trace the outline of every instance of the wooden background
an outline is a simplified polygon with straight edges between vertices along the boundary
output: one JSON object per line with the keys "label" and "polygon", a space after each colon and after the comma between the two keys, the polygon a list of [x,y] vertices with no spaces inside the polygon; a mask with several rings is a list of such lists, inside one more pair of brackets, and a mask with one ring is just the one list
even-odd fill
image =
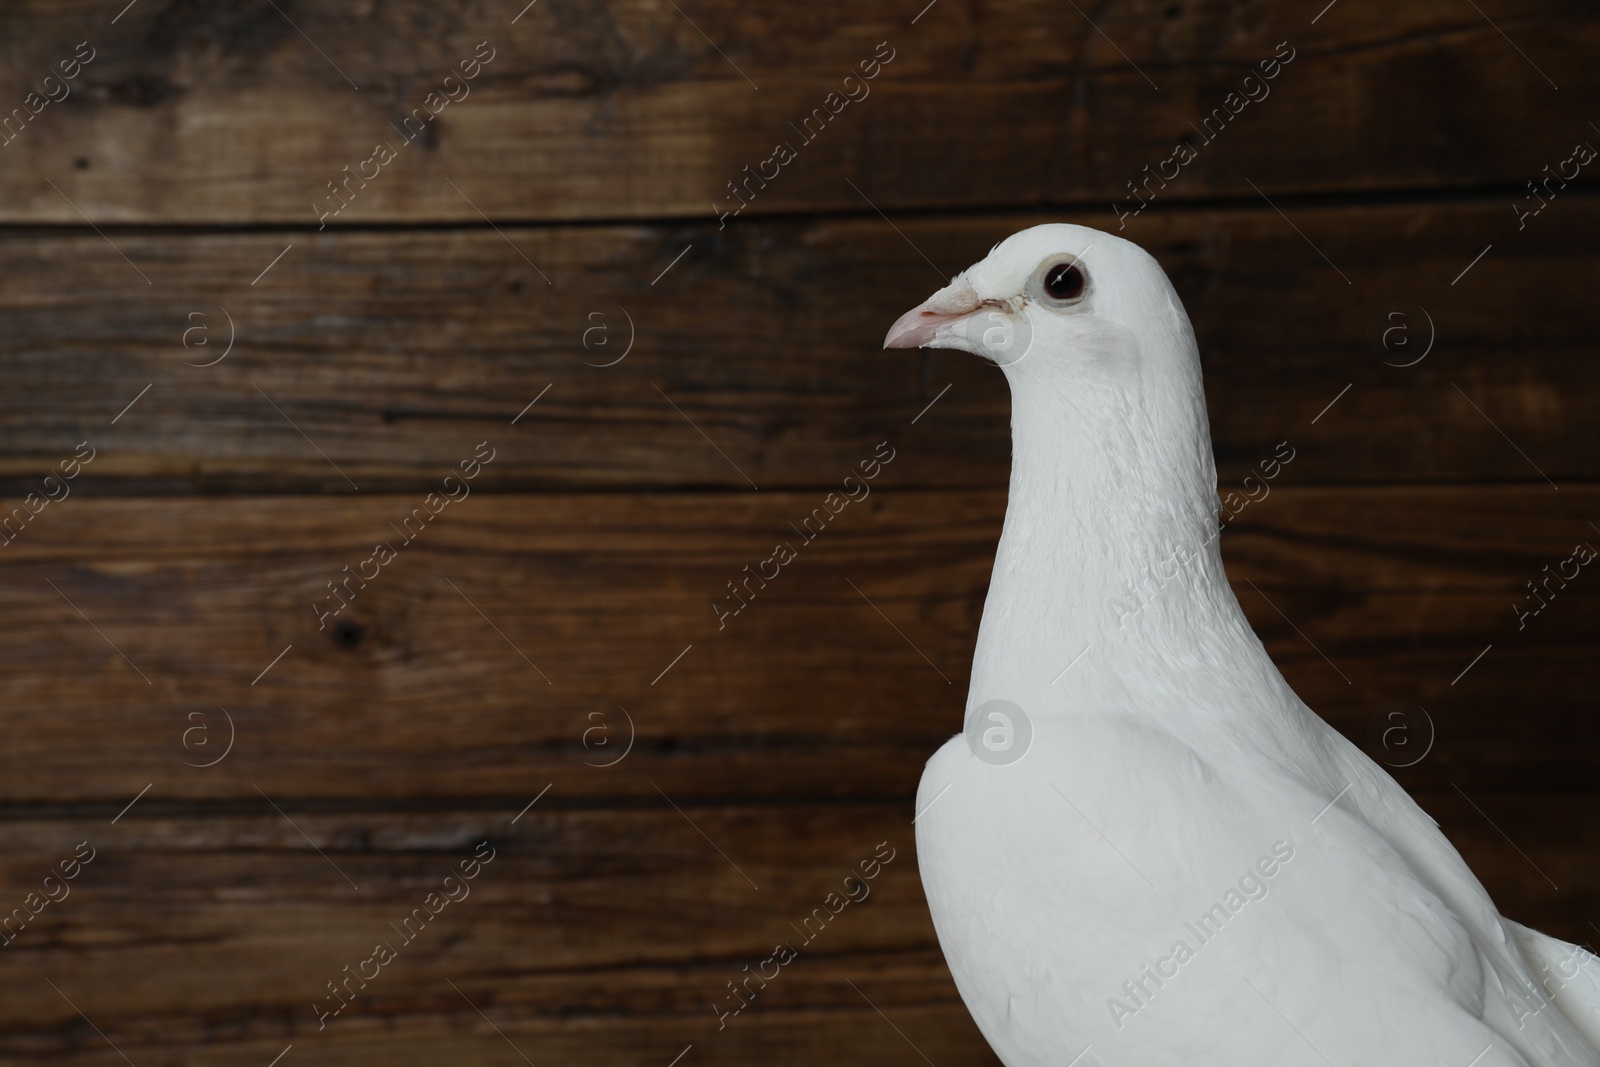
{"label": "wooden background", "polygon": [[[11,510],[84,441],[96,458],[0,550],[0,909],[19,907],[82,841],[96,858],[0,951],[0,1061],[56,1064],[992,1064],[939,955],[915,870],[911,800],[923,760],[959,726],[970,655],[1005,501],[1008,395],[998,372],[956,352],[879,352],[887,324],[1011,231],[1047,219],[1116,228],[1110,205],[1284,41],[1296,57],[1125,231],[1168,267],[1199,333],[1224,491],[1287,440],[1297,456],[1223,538],[1242,603],[1296,690],[1350,737],[1396,769],[1512,916],[1580,942],[1600,936],[1600,734],[1595,725],[1600,576],[1585,568],[1519,629],[1514,607],[1581,542],[1600,545],[1600,211],[1594,165],[1537,203],[1525,185],[1599,140],[1594,7],[1535,0],[1060,3],[1030,0],[754,5],[722,0],[344,1],[25,0],[0,7],[0,108],[7,114],[85,41],[95,58],[0,151],[0,491]],[[720,632],[711,602],[883,440],[897,458],[779,578]],[[713,1005],[882,841],[897,858],[748,1008],[720,1028]],[[484,840],[496,859],[323,1029],[312,1004]],[[894,60],[741,214],[719,227],[713,204],[885,40]],[[486,440],[494,461],[324,629],[311,605]],[[314,205],[483,41],[495,54],[459,99],[320,230]],[[1408,367],[1369,338],[1394,302],[1425,360]]]}

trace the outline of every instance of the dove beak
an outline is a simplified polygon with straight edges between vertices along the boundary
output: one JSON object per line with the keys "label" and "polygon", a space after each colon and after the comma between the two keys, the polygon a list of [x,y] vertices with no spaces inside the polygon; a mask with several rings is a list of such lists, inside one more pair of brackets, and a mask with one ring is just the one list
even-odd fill
{"label": "dove beak", "polygon": [[971,285],[964,278],[959,278],[918,306],[902,315],[890,328],[885,338],[883,348],[913,348],[930,345],[940,327],[959,320],[978,310],[983,303]]}

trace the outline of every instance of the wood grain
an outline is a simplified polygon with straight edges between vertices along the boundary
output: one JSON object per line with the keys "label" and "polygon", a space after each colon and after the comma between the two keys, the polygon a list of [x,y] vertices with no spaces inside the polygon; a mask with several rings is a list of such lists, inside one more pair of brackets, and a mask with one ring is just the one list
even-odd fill
{"label": "wood grain", "polygon": [[[688,805],[681,815],[660,800],[645,808],[573,809],[554,796],[511,826],[509,812],[446,808],[411,814],[293,808],[282,817],[259,799],[231,813],[173,818],[155,802],[117,821],[20,817],[4,826],[8,902],[85,839],[96,849],[65,898],[48,906],[8,944],[0,979],[0,1048],[9,1056],[52,1056],[55,1062],[97,1062],[104,1050],[48,978],[135,1062],[176,1062],[168,1049],[185,1048],[216,1063],[275,1053],[292,1041],[323,1063],[355,1055],[400,1064],[500,1054],[476,1007],[530,1056],[564,1054],[577,1062],[611,1062],[625,1050],[670,1059],[686,1042],[717,1063],[791,1042],[856,1040],[880,1062],[921,1062],[861,998],[882,1009],[917,1047],[948,1050],[953,1062],[983,1062],[981,1040],[953,995],[918,888],[909,824],[900,805],[786,806]],[[1547,792],[1475,800],[1450,791],[1421,797],[1511,915],[1575,938],[1600,897],[1594,868],[1575,859],[1594,844],[1595,799]],[[389,929],[485,839],[495,856],[440,914],[321,1033],[311,1004],[346,964],[371,954],[371,941],[401,941]],[[770,954],[773,941],[802,941],[788,924],[806,917],[883,840],[892,854],[859,904],[844,905],[750,1008],[720,1029],[710,1004],[745,964]],[[695,829],[732,856],[761,889],[752,889]],[[822,1016],[829,1019],[830,1038],[799,1037]]]}
{"label": "wood grain", "polygon": [[[291,1041],[319,1059],[422,1063],[510,1054],[483,1017],[532,1057],[613,1063],[623,1053],[669,1061],[689,1041],[701,1047],[698,1059],[732,1063],[754,1050],[851,1038],[892,1064],[918,1057],[847,984],[895,987],[882,1001],[919,1038],[977,1057],[984,1045],[954,996],[921,898],[908,819],[893,807],[691,806],[681,814],[660,797],[646,808],[575,810],[553,796],[512,824],[513,812],[444,809],[421,813],[273,811],[260,796],[242,811],[173,819],[137,809],[118,823],[23,819],[6,824],[7,888],[15,896],[82,840],[99,846],[65,898],[49,905],[5,947],[12,965],[0,971],[0,1050],[73,1062],[109,1050],[81,1037],[76,1005],[135,1062],[171,1062],[172,1049],[240,1059],[266,1048],[263,1064]],[[768,956],[778,941],[794,942],[800,954],[751,1010],[718,1023],[714,1000],[738,1006],[725,985]],[[343,1010],[326,986],[372,953],[380,941],[397,955]],[[395,930],[430,894],[449,890],[454,902],[430,904],[438,917]],[[821,1012],[838,1015],[838,1030],[807,1043],[798,1030]],[[852,882],[855,904],[827,900],[864,861],[873,877]],[[475,855],[493,857],[464,882],[458,864]],[[738,857],[739,871],[716,850]]]}
{"label": "wood grain", "polygon": [[[890,1064],[922,1063],[917,1048],[953,1063],[992,1063],[949,981],[921,895],[909,822],[902,804],[772,805],[686,803],[676,812],[661,797],[640,806],[575,808],[553,795],[511,825],[513,811],[441,806],[410,812],[295,806],[276,812],[261,798],[200,816],[173,817],[150,803],[111,825],[103,818],[22,816],[0,824],[8,903],[85,840],[96,850],[63,899],[50,904],[8,943],[0,983],[0,1055],[73,1063],[103,1063],[108,1047],[77,1015],[78,1008],[135,1063],[266,1062],[290,1043],[314,1062],[508,1062],[512,1054],[483,1017],[532,1059],[603,1063],[629,1056],[666,1062],[691,1042],[698,1062],[744,1063],[757,1052],[786,1056],[836,1050]],[[1595,847],[1596,797],[1551,792],[1469,797],[1449,790],[1420,797],[1510,915],[1578,940],[1600,899],[1596,869],[1579,858]],[[739,1015],[720,1022],[712,1004],[780,941],[794,942],[800,955]],[[312,1001],[335,1005],[324,985],[370,954],[375,941],[391,942],[397,956],[321,1031]],[[469,856],[494,855],[437,915],[405,942],[391,929]],[[793,930],[875,852],[891,858],[828,923]]]}
{"label": "wood grain", "polygon": [[[753,201],[748,213],[863,210],[863,194],[884,208],[1095,203],[1103,215],[1183,140],[1200,152],[1161,197],[1256,196],[1251,181],[1277,192],[1521,185],[1590,134],[1580,102],[1595,97],[1596,16],[1547,1],[1496,12],[1502,31],[1475,10],[1439,0],[1385,9],[1344,5],[1312,24],[1313,12],[1218,2],[1123,4],[1084,14],[1043,0],[1009,0],[977,9],[946,3],[916,19],[921,2],[871,10],[833,0],[792,10],[709,0],[684,7],[632,0],[598,6],[547,0],[511,24],[521,4],[458,0],[427,5],[323,4],[138,5],[112,26],[100,4],[7,4],[1,83],[9,110],[85,38],[99,51],[64,103],[47,105],[5,150],[0,217],[11,221],[96,222],[316,223],[315,202],[386,140],[399,157],[352,194],[340,222],[534,219],[709,217],[729,196],[726,185],[788,141],[799,154]],[[483,41],[495,56],[412,142],[395,131]],[[796,128],[872,56],[882,42],[895,58],[808,143]],[[1295,57],[1226,123],[1200,128],[1275,53]]]}
{"label": "wood grain", "polygon": [[[1222,535],[1229,576],[1246,613],[1297,693],[1398,776],[1460,850],[1508,917],[1591,943],[1600,920],[1597,605],[1592,568],[1528,595],[1581,542],[1600,543],[1598,186],[1586,172],[1519,225],[1527,184],[1594,136],[1600,14],[1553,3],[1282,6],[1202,0],[752,6],[725,0],[141,3],[23,0],[0,12],[0,725],[0,919],[84,840],[98,850],[71,890],[0,947],[0,1061],[91,1065],[776,1064],[994,1065],[947,972],[920,890],[910,820],[923,760],[956,731],[1007,485],[1009,400],[1001,374],[962,353],[880,353],[886,325],[1017,228],[1062,219],[1113,230],[1148,247],[1168,271],[1197,329],[1224,498],[1284,443],[1296,456]],[[350,1008],[320,1028],[312,1002],[484,840],[496,858]],[[883,840],[897,857],[751,1007],[721,1027],[712,1004]],[[711,606],[882,442],[896,453],[872,485],[722,628]],[[313,606],[446,483],[484,445],[494,459],[322,627]],[[795,129],[861,61],[889,47],[894,57],[810,143]],[[1294,57],[1219,133],[1196,129],[1260,61],[1292,46]],[[494,55],[414,141],[395,128],[484,48]],[[93,47],[68,96],[19,121],[15,109],[65,57]],[[729,186],[782,140],[799,150],[735,217]],[[1131,189],[1182,143],[1198,152],[1136,217]],[[326,221],[330,190],[383,140],[395,154]],[[64,499],[30,508],[80,447],[94,452]],[[1374,347],[1386,327],[1411,347]]]}
{"label": "wood grain", "polygon": [[[711,605],[737,580],[822,499],[822,493],[471,496],[447,509],[408,546],[388,527],[418,503],[401,496],[68,500],[50,506],[0,557],[12,607],[0,624],[0,660],[29,666],[0,680],[13,738],[0,755],[0,782],[11,803],[93,802],[118,808],[150,782],[154,799],[252,798],[257,781],[288,797],[412,800],[441,797],[528,798],[551,782],[557,795],[655,797],[655,786],[689,796],[911,796],[925,758],[958,728],[969,662],[1004,504],[1001,494],[878,491],[844,510],[723,628]],[[1532,603],[1523,586],[1585,539],[1597,497],[1591,488],[1482,487],[1277,489],[1239,515],[1223,542],[1240,600],[1293,685],[1315,709],[1365,747],[1391,701],[1423,706],[1437,735],[1429,758],[1400,772],[1411,786],[1592,786],[1600,749],[1591,714],[1596,664],[1586,650],[1600,628],[1586,570],[1520,630],[1513,603]],[[334,617],[326,584],[370,556],[378,539],[397,544],[397,556]],[[191,768],[220,757],[228,732],[230,715],[238,744],[213,770]],[[621,755],[631,720],[638,739],[622,764],[600,770]]]}
{"label": "wood grain", "polygon": [[[941,282],[918,250],[953,274],[1005,234],[1048,216],[904,220],[904,239],[881,220],[754,222],[719,236],[713,227],[611,227],[310,235],[120,236],[119,248],[160,282],[152,289],[98,236],[0,239],[0,269],[15,280],[0,295],[0,358],[9,388],[0,405],[0,478],[18,498],[85,439],[100,450],[82,485],[174,492],[424,490],[487,438],[501,451],[483,481],[494,489],[831,485],[885,438],[903,450],[888,485],[1003,487],[1009,464],[1008,393],[995,369],[961,352],[881,353],[886,326]],[[1215,446],[1224,483],[1238,482],[1287,439],[1298,455],[1285,477],[1295,484],[1442,481],[1562,481],[1592,477],[1600,426],[1584,414],[1600,402],[1600,371],[1591,357],[1600,309],[1589,297],[1599,286],[1600,201],[1576,198],[1550,205],[1548,226],[1508,227],[1499,202],[1297,209],[1293,224],[1266,208],[1141,217],[1128,231],[1160,257],[1184,299],[1201,342]],[[1368,342],[1373,320],[1400,298],[1420,304],[1438,336],[1429,355],[1412,367],[1387,366]],[[1458,285],[1450,283],[1492,240],[1496,246]],[[1422,345],[1427,321],[1412,313],[1407,327]],[[1319,247],[1357,283],[1346,287]],[[689,245],[693,249],[656,284],[651,283]],[[251,280],[293,245],[258,285]]]}

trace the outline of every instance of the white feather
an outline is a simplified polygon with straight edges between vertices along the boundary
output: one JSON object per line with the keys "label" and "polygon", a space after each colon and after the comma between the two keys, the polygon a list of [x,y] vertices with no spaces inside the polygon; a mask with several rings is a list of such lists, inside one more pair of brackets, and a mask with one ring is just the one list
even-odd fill
{"label": "white feather", "polygon": [[[1290,690],[1245,620],[1223,572],[1217,533],[1216,488],[1197,349],[1186,314],[1158,263],[1135,245],[1090,228],[1051,224],[1017,233],[895,326],[888,344],[961,348],[1000,362],[1012,388],[1014,449],[1009,504],[975,652],[968,708],[1003,699],[1023,708],[1034,734],[1025,756],[1005,766],[983,761],[960,735],[930,759],[916,800],[918,861],[937,932],[964,1002],[1007,1067],[1238,1067],[1242,1064],[1482,1067],[1600,1065],[1600,974],[1593,956],[1505,921],[1457,852],[1394,780],[1312,713]],[[1088,278],[1082,299],[1062,307],[1040,293],[1040,268],[1075,258]],[[1127,586],[1177,551],[1186,562],[1131,614]]]}

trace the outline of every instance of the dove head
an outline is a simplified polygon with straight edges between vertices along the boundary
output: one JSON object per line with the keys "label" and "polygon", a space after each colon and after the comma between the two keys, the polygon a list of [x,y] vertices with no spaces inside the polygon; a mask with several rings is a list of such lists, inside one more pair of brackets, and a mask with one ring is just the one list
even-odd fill
{"label": "dove head", "polygon": [[[1011,236],[890,328],[885,348],[953,348],[983,357],[1003,369],[1011,389],[1013,450],[1010,498],[984,625],[997,601],[1012,615],[1041,622],[1057,638],[1072,628],[1088,643],[1120,625],[1109,605],[1175,551],[1200,551],[1205,580],[1225,588],[1216,544],[1217,496],[1198,350],[1186,313],[1159,263],[1138,246],[1104,232],[1073,224],[1035,226]],[[1019,647],[1035,642],[1022,633],[1012,635]]]}
{"label": "dove head", "polygon": [[1193,337],[1180,303],[1160,265],[1139,246],[1098,230],[1070,224],[1049,224],[1026,229],[997,244],[984,259],[965,270],[949,284],[895,322],[884,341],[884,348],[930,347],[958,349],[986,358],[1003,369],[1014,384],[1035,379],[1121,381],[1133,387],[1141,378],[1197,378]]}
{"label": "dove head", "polygon": [[1162,487],[1173,493],[1185,488],[1212,498],[1215,487],[1197,345],[1183,307],[1159,263],[1139,246],[1102,231],[1070,224],[1049,224],[1017,232],[890,328],[885,348],[953,348],[981,356],[1002,368],[1011,386],[1018,461],[1022,460],[1023,435],[1040,436],[1075,450],[1078,463],[1097,467],[1119,487],[1155,491],[1150,481],[1175,467],[1210,484]]}
{"label": "dove head", "polygon": [[[1011,386],[1018,460],[1023,460],[1024,433],[1043,434],[1060,446],[1075,447],[1078,463],[1106,468],[1102,472],[1124,487],[1156,477],[1182,457],[1184,472],[1213,478],[1198,351],[1189,321],[1171,284],[1157,261],[1139,246],[1101,231],[1068,223],[1036,226],[1012,235],[890,328],[885,348],[953,348],[981,356],[1002,368]],[[1215,481],[1195,488],[1206,497],[1214,494]],[[1097,452],[1106,454],[1106,463],[1094,463]]]}

